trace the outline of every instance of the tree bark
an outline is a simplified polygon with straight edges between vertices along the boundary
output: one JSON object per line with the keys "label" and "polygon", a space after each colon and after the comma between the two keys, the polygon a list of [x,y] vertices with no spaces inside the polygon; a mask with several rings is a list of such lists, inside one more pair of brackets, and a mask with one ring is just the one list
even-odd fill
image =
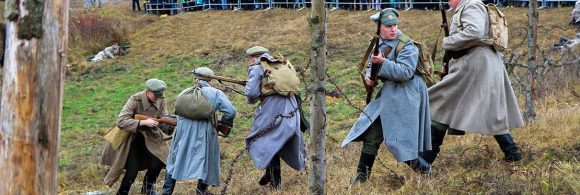
{"label": "tree bark", "polygon": [[7,41],[4,61],[0,117],[0,179],[0,194],[57,194],[57,183],[58,151],[63,91],[67,49],[69,0],[8,0],[5,5],[6,12],[5,16]]}
{"label": "tree bark", "polygon": [[326,154],[325,152],[326,126],[325,85],[326,71],[326,55],[327,51],[326,26],[326,20],[327,20],[324,0],[313,0],[309,22],[311,34],[311,75],[312,83],[310,89],[312,93],[310,103],[311,118],[310,119],[311,126],[310,131],[310,143],[309,148],[311,164],[309,178],[309,188],[310,194],[326,194]]}
{"label": "tree bark", "polygon": [[537,37],[538,14],[537,7],[537,0],[529,0],[528,21],[528,26],[527,30],[528,40],[528,55],[527,76],[527,80],[526,85],[524,90],[525,96],[525,103],[524,120],[528,123],[532,122],[536,116],[535,103],[536,96],[535,95],[537,74],[536,73],[536,59]]}

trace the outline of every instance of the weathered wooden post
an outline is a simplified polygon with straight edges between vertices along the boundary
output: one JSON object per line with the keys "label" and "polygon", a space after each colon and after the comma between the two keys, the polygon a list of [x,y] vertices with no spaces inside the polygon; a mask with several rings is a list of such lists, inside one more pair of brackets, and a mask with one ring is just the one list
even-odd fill
{"label": "weathered wooden post", "polygon": [[66,63],[69,7],[69,0],[7,0],[5,9],[6,33],[7,39],[3,69],[2,92],[0,108],[0,179],[0,194],[57,194],[57,176],[59,136],[62,106],[63,89]]}

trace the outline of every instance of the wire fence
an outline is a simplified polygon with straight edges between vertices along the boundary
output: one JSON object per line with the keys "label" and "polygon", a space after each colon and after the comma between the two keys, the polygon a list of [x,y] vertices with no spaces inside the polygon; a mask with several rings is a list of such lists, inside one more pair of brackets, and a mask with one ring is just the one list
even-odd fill
{"label": "wire fence", "polygon": [[[165,14],[172,15],[192,11],[227,10],[231,10],[235,11],[242,10],[262,10],[267,11],[274,8],[287,8],[299,11],[305,8],[311,7],[312,0],[147,0],[143,1],[121,0],[71,0],[71,10],[84,9],[106,5],[132,4],[134,10],[141,11],[141,6],[144,10],[145,14]],[[378,10],[386,8],[394,8],[402,10],[417,9],[439,9],[441,5],[448,9],[448,3],[437,0],[325,0],[326,5],[331,11],[340,9],[345,10],[364,10],[362,11]],[[575,0],[540,0],[540,6],[545,7],[574,6]],[[485,3],[493,3],[502,6],[527,6],[528,0],[484,0]]]}

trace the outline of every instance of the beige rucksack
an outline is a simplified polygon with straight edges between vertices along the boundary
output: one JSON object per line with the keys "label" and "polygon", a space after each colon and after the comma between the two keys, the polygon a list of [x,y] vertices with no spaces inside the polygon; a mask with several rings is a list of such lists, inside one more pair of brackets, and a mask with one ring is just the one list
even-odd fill
{"label": "beige rucksack", "polygon": [[398,52],[402,50],[405,44],[409,42],[413,42],[418,49],[419,55],[417,64],[416,69],[416,73],[420,74],[427,87],[434,85],[438,81],[435,75],[433,70],[434,64],[432,60],[431,55],[425,45],[419,42],[413,40],[407,35],[401,34],[398,39],[399,39],[395,51],[395,59],[397,58]]}
{"label": "beige rucksack", "polygon": [[261,82],[261,95],[267,96],[265,95],[279,94],[283,96],[292,96],[294,93],[299,91],[300,81],[297,75],[296,71],[290,61],[286,60],[281,60],[276,62],[261,61],[261,65],[264,70],[264,76]]}
{"label": "beige rucksack", "polygon": [[[497,51],[504,51],[508,46],[508,41],[509,29],[505,15],[499,10],[495,4],[491,4],[483,5],[487,8],[489,28],[489,33],[490,37],[482,40],[482,42],[488,45],[492,45]],[[461,13],[458,20],[461,21]],[[459,29],[464,29],[461,25]],[[462,13],[463,9],[459,11]],[[483,3],[479,1],[475,2]]]}

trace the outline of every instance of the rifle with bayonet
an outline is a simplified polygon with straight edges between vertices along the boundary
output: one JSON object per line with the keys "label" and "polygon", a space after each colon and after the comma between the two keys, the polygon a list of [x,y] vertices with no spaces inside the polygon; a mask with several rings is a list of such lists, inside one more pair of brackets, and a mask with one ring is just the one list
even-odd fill
{"label": "rifle with bayonet", "polygon": [[198,73],[193,73],[203,77],[213,79],[220,81],[228,82],[244,86],[246,85],[247,81],[243,80],[240,80],[232,78],[225,77],[221,76],[209,75]]}

